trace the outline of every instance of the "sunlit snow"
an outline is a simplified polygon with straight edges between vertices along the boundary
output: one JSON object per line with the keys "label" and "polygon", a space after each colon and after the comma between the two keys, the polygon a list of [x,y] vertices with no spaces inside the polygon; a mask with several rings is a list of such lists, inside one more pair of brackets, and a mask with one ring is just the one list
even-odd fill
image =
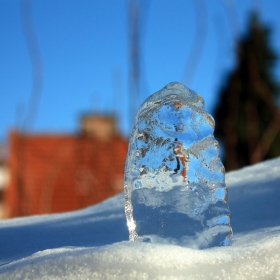
{"label": "sunlit snow", "polygon": [[280,158],[278,158],[226,174],[226,182],[229,189],[229,204],[231,208],[231,222],[234,233],[232,247],[216,247],[204,250],[196,250],[173,245],[166,245],[132,242],[128,241],[128,233],[124,211],[124,196],[121,194],[95,206],[79,211],[56,215],[48,215],[0,221],[0,279],[130,279],[280,279]]}

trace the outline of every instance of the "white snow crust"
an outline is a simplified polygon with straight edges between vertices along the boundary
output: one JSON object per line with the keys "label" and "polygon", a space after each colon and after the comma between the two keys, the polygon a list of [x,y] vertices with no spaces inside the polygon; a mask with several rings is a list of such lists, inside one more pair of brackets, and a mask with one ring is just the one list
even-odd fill
{"label": "white snow crust", "polygon": [[196,250],[173,245],[129,242],[124,210],[124,198],[123,194],[113,197],[100,204],[78,211],[63,214],[45,215],[0,221],[0,279],[134,279],[280,279],[280,157],[226,174],[226,182],[229,189],[229,205],[231,209],[231,221],[234,234],[232,247],[218,247],[202,250]]}

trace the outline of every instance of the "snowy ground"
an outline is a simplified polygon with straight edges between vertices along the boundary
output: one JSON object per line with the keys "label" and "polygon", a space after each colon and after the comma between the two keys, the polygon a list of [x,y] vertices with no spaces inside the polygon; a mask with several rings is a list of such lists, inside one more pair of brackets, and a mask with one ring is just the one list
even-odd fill
{"label": "snowy ground", "polygon": [[280,158],[226,174],[226,180],[229,190],[229,203],[232,214],[232,225],[234,233],[233,245],[229,247],[218,247],[201,251],[170,245],[166,245],[129,242],[124,211],[124,198],[122,194],[112,198],[98,205],[79,211],[56,215],[48,215],[9,220],[0,222],[0,279],[140,279],[280,279]]}

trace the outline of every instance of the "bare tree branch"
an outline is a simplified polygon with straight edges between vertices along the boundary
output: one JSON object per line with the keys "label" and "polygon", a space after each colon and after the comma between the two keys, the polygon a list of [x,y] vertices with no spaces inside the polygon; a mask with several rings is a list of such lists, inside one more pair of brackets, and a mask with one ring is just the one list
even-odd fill
{"label": "bare tree branch", "polygon": [[33,83],[29,102],[29,106],[26,118],[23,125],[25,129],[27,128],[32,129],[35,123],[38,114],[39,106],[40,101],[43,88],[43,63],[38,43],[38,41],[33,24],[32,15],[31,4],[31,0],[21,0],[21,12],[22,28],[23,32],[26,42],[29,55],[31,60],[32,68],[32,75]]}

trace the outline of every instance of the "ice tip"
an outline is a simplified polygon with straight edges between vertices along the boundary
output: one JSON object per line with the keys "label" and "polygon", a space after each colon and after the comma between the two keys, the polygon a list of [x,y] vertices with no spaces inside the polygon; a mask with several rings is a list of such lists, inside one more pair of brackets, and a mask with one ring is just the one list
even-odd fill
{"label": "ice tip", "polygon": [[163,88],[159,91],[149,97],[156,100],[158,98],[163,99],[169,96],[176,95],[180,98],[186,100],[193,105],[194,105],[200,108],[204,108],[204,100],[199,94],[182,84],[182,83],[174,81],[169,83]]}

